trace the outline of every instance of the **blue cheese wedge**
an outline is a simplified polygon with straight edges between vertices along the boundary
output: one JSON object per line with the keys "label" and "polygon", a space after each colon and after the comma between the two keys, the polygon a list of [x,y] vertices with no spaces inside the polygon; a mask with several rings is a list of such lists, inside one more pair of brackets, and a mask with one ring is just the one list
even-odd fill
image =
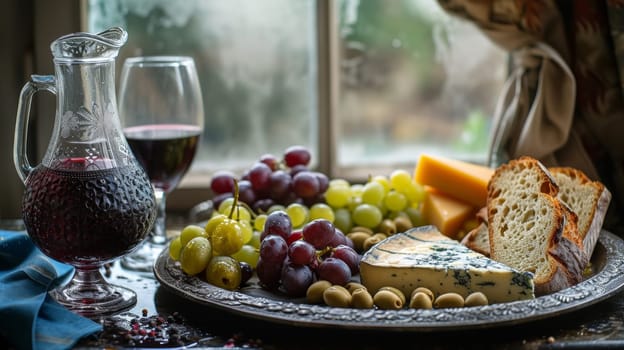
{"label": "blue cheese wedge", "polygon": [[431,290],[436,296],[448,292],[458,293],[464,297],[474,292],[482,292],[487,296],[489,303],[500,303],[534,298],[534,289],[533,274],[529,272],[520,272],[471,250],[460,243],[444,235],[434,226],[424,226],[393,235],[372,247],[362,257],[360,265],[360,276],[362,284],[373,293],[383,286],[390,286],[400,289],[407,297],[417,287],[425,287]]}

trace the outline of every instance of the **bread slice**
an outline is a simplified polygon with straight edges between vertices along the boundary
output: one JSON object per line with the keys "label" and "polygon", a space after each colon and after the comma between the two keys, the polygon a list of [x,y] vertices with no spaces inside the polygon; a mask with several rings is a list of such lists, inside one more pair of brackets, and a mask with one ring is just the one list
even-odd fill
{"label": "bread slice", "polygon": [[490,255],[490,250],[489,233],[487,225],[484,221],[475,228],[467,233],[462,240],[461,243],[472,250],[481,254],[487,257],[491,256]]}
{"label": "bread slice", "polygon": [[589,259],[584,252],[582,240],[578,234],[575,214],[557,198],[559,189],[550,172],[536,159],[525,156],[511,161],[497,168],[488,185],[488,230],[490,245],[490,258],[522,271],[529,271],[535,274],[535,286],[536,294],[548,294],[568,287],[581,280],[583,270]]}
{"label": "bread slice", "polygon": [[611,198],[611,194],[605,186],[599,181],[592,181],[580,170],[568,167],[551,167],[549,169],[560,189],[558,196],[563,201],[574,211],[578,218],[577,226],[579,234],[583,240],[584,248],[586,255],[591,257],[599,236]]}

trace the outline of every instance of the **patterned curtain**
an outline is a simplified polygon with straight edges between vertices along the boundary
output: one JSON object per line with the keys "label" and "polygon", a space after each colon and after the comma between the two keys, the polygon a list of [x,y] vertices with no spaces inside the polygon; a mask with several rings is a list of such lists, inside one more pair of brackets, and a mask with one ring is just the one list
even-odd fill
{"label": "patterned curtain", "polygon": [[495,166],[511,158],[527,155],[540,159],[546,166],[562,165],[575,167],[584,171],[590,178],[601,180],[612,193],[613,197],[605,224],[606,229],[624,236],[623,221],[624,184],[624,0],[438,0],[441,6],[448,12],[473,22],[495,43],[508,51],[511,57],[511,72],[499,99],[494,118],[490,146],[490,165]]}

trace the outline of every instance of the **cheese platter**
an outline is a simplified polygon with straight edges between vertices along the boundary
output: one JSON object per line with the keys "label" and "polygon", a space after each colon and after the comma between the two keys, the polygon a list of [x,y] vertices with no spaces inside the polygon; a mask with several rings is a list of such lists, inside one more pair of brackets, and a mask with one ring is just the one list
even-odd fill
{"label": "cheese platter", "polygon": [[591,260],[592,271],[581,282],[557,292],[537,297],[533,299],[491,304],[484,306],[436,309],[409,309],[393,310],[342,308],[307,303],[305,298],[295,298],[261,289],[255,276],[241,289],[232,291],[214,286],[197,277],[185,275],[179,267],[179,263],[170,258],[168,248],[162,251],[154,266],[154,273],[163,288],[181,297],[203,306],[215,308],[245,317],[300,327],[332,328],[343,329],[431,332],[491,328],[525,323],[558,316],[590,306],[614,295],[624,288],[624,276],[620,273],[624,267],[624,240],[606,230],[602,230]]}

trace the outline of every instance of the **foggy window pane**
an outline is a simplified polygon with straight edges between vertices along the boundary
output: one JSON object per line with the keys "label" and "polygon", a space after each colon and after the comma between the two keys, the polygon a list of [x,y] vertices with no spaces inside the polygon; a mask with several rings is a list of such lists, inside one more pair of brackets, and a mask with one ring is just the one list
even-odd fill
{"label": "foggy window pane", "polygon": [[120,26],[128,31],[129,37],[117,60],[117,78],[126,57],[146,55],[188,55],[194,58],[198,71],[204,99],[205,127],[201,145],[193,165],[194,169],[248,168],[262,153],[281,154],[286,147],[295,144],[307,145],[314,153],[317,142],[317,126],[316,17],[314,1],[264,0],[209,1],[195,0],[176,1],[166,0],[88,0],[88,31],[98,32],[112,26]]}
{"label": "foggy window pane", "polygon": [[340,6],[341,74],[338,131],[338,162],[342,165],[404,163],[413,164],[420,153],[429,152],[474,161],[484,161],[487,150],[489,130],[496,98],[504,82],[506,71],[506,53],[494,45],[470,23],[448,15],[439,6],[436,0],[373,1],[342,0]]}

